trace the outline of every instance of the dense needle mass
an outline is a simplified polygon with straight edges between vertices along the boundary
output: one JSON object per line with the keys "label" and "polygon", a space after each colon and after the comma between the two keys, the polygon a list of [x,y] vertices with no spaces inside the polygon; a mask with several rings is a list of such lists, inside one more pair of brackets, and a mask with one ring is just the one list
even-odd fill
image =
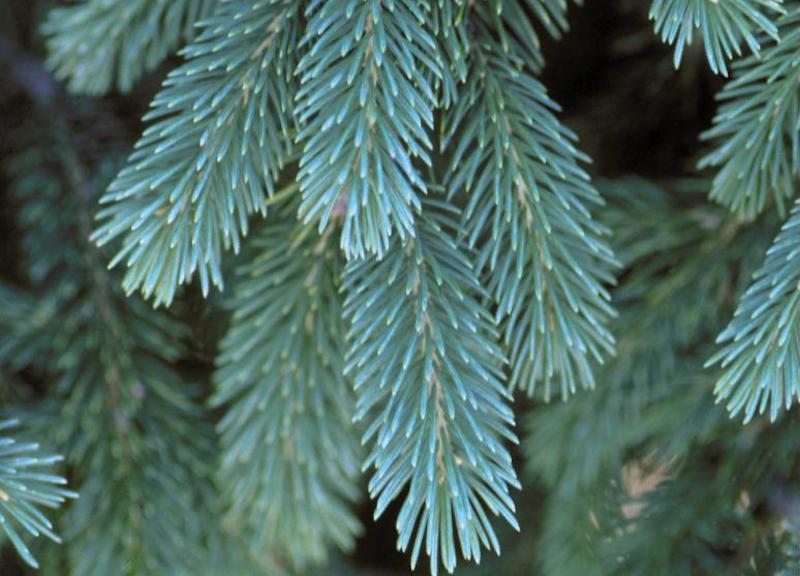
{"label": "dense needle mass", "polygon": [[617,0],[596,4],[564,0],[30,0],[0,5],[0,151],[10,159],[0,165],[0,539],[0,561],[48,576],[358,576],[412,569],[463,576],[659,576],[721,574],[781,576],[800,573],[800,435],[800,0]]}

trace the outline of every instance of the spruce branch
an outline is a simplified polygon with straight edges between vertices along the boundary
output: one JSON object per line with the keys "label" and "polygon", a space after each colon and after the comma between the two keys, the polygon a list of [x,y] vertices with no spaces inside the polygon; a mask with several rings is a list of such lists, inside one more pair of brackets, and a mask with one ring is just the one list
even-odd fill
{"label": "spruce branch", "polygon": [[[739,221],[718,206],[701,204],[709,184],[705,181],[675,182],[663,187],[636,178],[602,183],[600,188],[608,203],[600,218],[616,231],[611,243],[625,265],[620,286],[614,290],[614,303],[622,312],[612,326],[619,335],[618,354],[597,375],[604,385],[559,404],[536,407],[527,419],[524,446],[528,462],[527,470],[546,484],[553,500],[544,513],[545,538],[540,552],[546,575],[565,576],[592,574],[673,574],[676,566],[707,566],[706,562],[719,562],[717,572],[740,573],[749,552],[721,561],[715,552],[744,536],[735,514],[726,513],[732,508],[741,509],[736,498],[758,499],[774,491],[764,471],[796,467],[794,422],[749,428],[739,435],[740,427],[713,408],[714,373],[703,369],[709,342],[729,318],[751,275],[760,265],[757,255],[771,242],[773,222],[769,216],[751,225]],[[619,470],[644,458],[655,464],[671,463],[668,475],[676,490],[664,484],[657,495],[609,494],[609,488],[620,486]],[[605,508],[592,507],[590,523],[583,501],[593,498],[605,503]],[[696,489],[702,477],[702,498],[679,496],[682,490]],[[708,461],[726,462],[724,471],[706,469]],[[573,446],[569,453],[551,450],[551,446]],[[654,554],[651,546],[657,540],[665,545]],[[767,430],[762,439],[751,436]],[[721,499],[708,506],[705,499]],[[737,455],[746,446],[749,453]]]}
{"label": "spruce branch", "polygon": [[707,362],[709,366],[718,364],[724,370],[716,385],[715,392],[718,401],[725,401],[732,416],[743,413],[745,422],[749,421],[757,414],[762,414],[769,408],[770,419],[774,421],[782,408],[789,410],[796,401],[800,402],[800,200],[768,251],[763,267],[756,272],[753,283],[744,295],[732,321],[717,339],[722,348]]}
{"label": "spruce branch", "polygon": [[760,56],[761,46],[771,40],[777,41],[779,37],[778,29],[773,20],[777,16],[785,12],[781,0],[653,0],[649,14],[650,19],[654,21],[655,32],[667,44],[675,46],[674,65],[678,69],[686,47],[691,46],[695,33],[699,33],[703,40],[706,57],[713,72],[724,76],[728,75],[728,61],[742,54],[742,43],[746,44],[757,60]]}
{"label": "spruce branch", "polygon": [[247,260],[238,271],[229,305],[233,313],[231,326],[221,344],[214,381],[217,390],[211,402],[226,409],[218,428],[222,435],[220,482],[230,503],[232,520],[244,531],[256,550],[272,549],[299,568],[326,560],[329,544],[349,551],[362,528],[350,508],[359,498],[358,480],[360,461],[356,431],[351,422],[354,402],[350,385],[343,376],[344,338],[340,297],[337,288],[341,265],[332,222],[321,237],[312,226],[296,223],[297,201],[282,201],[275,219],[263,224],[248,243]]}
{"label": "spruce branch", "polygon": [[[66,121],[57,108],[47,118],[48,129],[34,136],[33,141],[10,165],[11,186],[20,204],[20,223],[25,232],[24,244],[33,294],[53,313],[46,327],[50,346],[42,370],[54,383],[50,396],[56,408],[48,421],[48,434],[75,468],[82,497],[65,512],[69,559],[72,572],[83,576],[134,575],[172,576],[196,569],[211,520],[209,504],[215,497],[209,484],[212,442],[205,414],[193,399],[196,391],[171,367],[180,358],[185,329],[172,319],[161,316],[139,299],[124,297],[116,279],[104,268],[102,255],[88,239],[98,191],[118,164],[102,154],[93,166],[83,164],[92,155],[71,137]],[[55,210],[59,218],[44,218]],[[87,139],[92,147],[99,139]]]}
{"label": "spruce branch", "polygon": [[48,330],[53,328],[52,323],[54,312],[52,302],[38,302],[32,294],[0,281],[0,366],[16,373],[26,368],[40,366],[49,360],[50,344]]}
{"label": "spruce branch", "polygon": [[57,542],[61,542],[53,525],[43,512],[42,508],[54,509],[61,506],[69,499],[78,498],[77,494],[65,488],[66,480],[52,471],[53,466],[62,460],[61,456],[43,454],[37,443],[22,441],[10,435],[9,430],[19,425],[18,420],[0,420],[0,526],[24,561],[33,568],[38,568],[39,564],[26,545],[24,534],[37,538],[43,536]]}
{"label": "spruce branch", "polygon": [[715,176],[710,197],[745,218],[754,218],[765,209],[770,201],[774,201],[780,213],[785,213],[786,206],[796,196],[800,180],[800,5],[792,4],[788,9],[788,13],[778,21],[781,37],[780,42],[767,48],[761,58],[752,56],[734,64],[734,77],[718,95],[720,106],[714,120],[714,126],[702,134],[702,138],[713,143],[715,148],[699,161],[699,168],[713,167],[720,169]]}
{"label": "spruce branch", "polygon": [[413,237],[402,243],[395,240],[382,258],[373,257],[349,262],[343,284],[346,295],[344,314],[350,323],[346,372],[352,375],[358,398],[356,418],[369,421],[364,438],[372,447],[364,466],[375,467],[368,488],[376,503],[375,517],[380,516],[391,502],[407,489],[397,520],[398,547],[405,551],[411,543],[411,563],[414,567],[423,546],[431,561],[431,572],[436,575],[440,562],[449,573],[456,566],[456,539],[465,559],[480,560],[482,546],[499,551],[499,543],[487,512],[501,516],[517,528],[509,487],[519,487],[504,441],[517,442],[512,429],[514,418],[503,383],[503,355],[495,343],[495,325],[480,303],[483,293],[469,260],[451,234],[458,229],[458,214],[448,203],[426,200]]}
{"label": "spruce branch", "polygon": [[233,0],[221,3],[214,15],[206,21],[200,37],[182,52],[187,62],[170,74],[145,119],[152,122],[136,146],[125,169],[115,179],[101,200],[100,222],[92,237],[101,247],[122,236],[123,243],[110,265],[126,262],[124,287],[127,294],[138,290],[157,304],[171,304],[178,286],[189,281],[198,272],[204,293],[208,293],[210,283],[221,288],[223,281],[220,269],[223,249],[239,250],[242,236],[249,230],[248,217],[254,213],[266,214],[267,199],[291,151],[293,74],[298,38],[299,2],[295,0],[269,1]]}
{"label": "spruce branch", "polygon": [[[761,265],[755,255],[770,244],[773,226],[769,219],[748,227],[717,206],[700,204],[707,192],[708,182],[699,180],[659,185],[636,178],[602,182],[600,187],[609,204],[599,213],[604,223],[614,230],[613,247],[624,263],[623,280],[614,291],[614,304],[622,311],[611,327],[619,334],[618,355],[605,365],[596,376],[604,384],[593,392],[579,394],[568,402],[534,410],[526,422],[527,433],[523,444],[528,460],[528,470],[559,493],[569,496],[589,488],[624,463],[625,448],[646,443],[646,452],[664,454],[665,459],[684,452],[690,444],[707,435],[720,419],[719,412],[709,409],[713,375],[702,368],[708,343],[728,321],[753,272]],[[546,449],[554,445],[569,445],[575,448],[568,453]],[[693,427],[681,426],[692,413]]]}
{"label": "spruce branch", "polygon": [[606,325],[614,315],[605,285],[615,282],[611,271],[617,263],[604,238],[608,229],[592,218],[590,210],[603,202],[580,163],[589,159],[575,147],[576,136],[560,123],[555,113],[559,108],[548,96],[544,87],[491,37],[493,28],[481,25],[478,39],[474,47],[469,78],[463,97],[446,118],[446,145],[451,155],[447,185],[451,195],[462,191],[469,196],[465,214],[470,245],[479,247],[479,266],[497,305],[496,316],[502,327],[504,344],[509,348],[511,367],[510,387],[524,389],[531,395],[541,382],[545,398],[549,398],[554,381],[565,398],[579,387],[594,387],[592,364],[613,353],[614,340]]}
{"label": "spruce branch", "polygon": [[[485,3],[468,2],[464,0],[437,0],[431,4],[431,29],[439,44],[438,49],[444,60],[441,79],[434,83],[440,87],[438,102],[440,108],[447,110],[458,99],[461,86],[467,80],[469,68],[470,38],[474,31],[476,19],[482,19],[493,28],[505,53],[513,55],[537,73],[545,64],[541,48],[540,25],[552,37],[558,39],[569,29],[567,15],[569,0],[493,0]],[[575,0],[575,4],[581,4],[583,0]]]}
{"label": "spruce branch", "polygon": [[470,4],[464,0],[436,0],[431,3],[430,24],[431,32],[437,43],[437,50],[443,61],[440,68],[441,78],[433,77],[433,85],[438,87],[437,94],[437,106],[446,110],[458,99],[459,85],[466,80],[467,70],[467,57],[469,49],[468,27]]}
{"label": "spruce branch", "polygon": [[434,93],[430,76],[441,77],[441,62],[428,22],[430,16],[426,5],[412,0],[363,0],[352,2],[333,0],[315,0],[309,3],[306,14],[309,19],[303,40],[306,51],[297,68],[301,86],[297,95],[296,117],[302,126],[297,138],[302,147],[298,177],[303,197],[300,213],[306,223],[318,219],[320,231],[325,229],[338,203],[345,206],[341,246],[348,258],[384,253],[394,232],[403,240],[413,233],[415,214],[420,208],[419,194],[428,190],[414,162],[419,161],[429,166],[431,145],[429,134],[433,124]]}
{"label": "spruce branch", "polygon": [[65,80],[70,91],[77,93],[100,95],[114,88],[127,93],[145,73],[153,70],[184,41],[193,40],[196,22],[211,14],[217,0],[78,0],[51,10],[42,30],[47,39],[48,66],[59,80]]}
{"label": "spruce branch", "polygon": [[[491,0],[486,3],[475,3],[472,8],[474,17],[473,25],[481,21],[497,35],[502,52],[512,56],[535,72],[540,72],[546,62],[542,53],[542,42],[538,27],[542,26],[551,37],[558,39],[569,29],[567,15],[569,0]],[[575,0],[575,4],[581,4],[583,0]]]}

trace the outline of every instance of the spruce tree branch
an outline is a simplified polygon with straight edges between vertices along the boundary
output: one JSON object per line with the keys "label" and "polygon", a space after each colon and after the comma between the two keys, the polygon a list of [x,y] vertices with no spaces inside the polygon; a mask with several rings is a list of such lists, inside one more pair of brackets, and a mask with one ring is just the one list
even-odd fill
{"label": "spruce tree branch", "polygon": [[451,195],[464,191],[470,194],[465,215],[470,244],[479,247],[478,266],[487,279],[489,290],[497,305],[496,318],[501,323],[512,366],[510,386],[523,388],[531,395],[541,382],[545,398],[551,397],[553,382],[560,383],[561,396],[566,397],[580,387],[594,387],[593,362],[602,363],[614,350],[614,340],[606,325],[615,314],[609,303],[610,296],[603,284],[613,284],[612,269],[618,265],[605,240],[608,230],[592,218],[590,207],[602,204],[602,199],[579,162],[588,160],[574,145],[576,138],[554,115],[558,108],[538,81],[495,41],[495,29],[491,27],[492,17],[478,13],[466,95],[446,118],[445,146],[451,153],[447,186]]}
{"label": "spruce tree branch", "polygon": [[357,435],[351,421],[353,399],[349,384],[342,376],[344,330],[341,320],[341,302],[336,286],[341,265],[334,234],[338,221],[332,221],[321,236],[311,227],[296,222],[297,201],[290,197],[275,208],[277,217],[255,232],[248,246],[246,263],[238,270],[229,307],[233,313],[231,325],[221,345],[214,377],[216,392],[211,402],[226,409],[219,426],[222,436],[222,457],[219,478],[230,506],[230,519],[247,533],[254,552],[269,548],[299,569],[326,560],[329,546],[350,550],[361,528],[350,507],[358,498],[357,480],[359,465]]}
{"label": "spruce tree branch", "polygon": [[[658,185],[635,177],[598,184],[608,204],[599,216],[614,231],[613,248],[625,265],[620,284],[614,291],[614,305],[621,311],[611,328],[619,335],[618,354],[599,370],[596,377],[603,385],[591,393],[582,393],[564,403],[535,409],[526,422],[527,434],[522,444],[528,461],[527,471],[567,500],[592,489],[622,467],[630,450],[666,461],[685,454],[693,444],[714,438],[726,420],[723,413],[710,405],[714,374],[702,369],[709,343],[726,324],[750,278],[760,264],[757,254],[766,249],[775,233],[769,218],[749,227],[716,206],[703,204],[709,183],[703,180]],[[553,451],[547,447],[571,445],[571,451]]]}
{"label": "spruce tree branch", "polygon": [[756,59],[760,58],[761,45],[780,38],[774,18],[785,13],[781,0],[652,0],[649,16],[654,22],[655,33],[660,36],[662,41],[670,45],[675,45],[674,64],[678,69],[686,47],[691,46],[695,32],[702,36],[706,57],[713,72],[724,76],[728,75],[727,61],[742,54],[742,43],[746,44]]}
{"label": "spruce tree branch", "polygon": [[420,208],[419,193],[426,193],[426,187],[415,164],[417,160],[430,166],[431,141],[428,134],[433,124],[434,93],[430,78],[442,76],[435,41],[428,29],[430,16],[426,7],[411,0],[363,0],[350,4],[330,0],[310,2],[306,14],[309,19],[303,42],[307,50],[297,68],[300,83],[295,113],[301,125],[297,140],[303,147],[298,178],[304,196],[299,212],[306,223],[319,219],[320,231],[326,226],[335,207],[347,198],[341,245],[348,258],[383,253],[394,231],[403,239],[412,233],[415,214]]}
{"label": "spruce tree branch", "polygon": [[152,122],[136,146],[126,168],[119,174],[101,200],[104,206],[97,215],[101,222],[91,238],[102,246],[122,236],[123,244],[110,265],[126,262],[127,270],[124,282],[125,292],[141,291],[146,298],[153,297],[156,305],[171,303],[178,287],[199,274],[203,293],[207,293],[211,284],[222,288],[223,282],[220,266],[224,249],[240,250],[241,238],[248,233],[248,217],[254,213],[266,214],[268,197],[272,194],[281,169],[291,155],[293,76],[301,4],[295,0],[251,3],[247,0],[222,2],[213,16],[205,22],[202,34],[182,52],[187,62],[170,74],[146,118]]}
{"label": "spruce tree branch", "polygon": [[0,526],[24,561],[33,568],[38,568],[39,564],[28,548],[21,533],[36,538],[43,536],[55,542],[61,542],[53,525],[42,512],[42,508],[56,509],[70,499],[78,498],[77,494],[65,488],[66,480],[50,470],[62,457],[42,454],[37,443],[21,441],[8,433],[9,429],[17,426],[19,422],[15,420],[1,420],[0,425],[0,498]]}
{"label": "spruce tree branch", "polygon": [[[12,187],[20,203],[20,217],[31,280],[37,299],[52,309],[50,355],[42,367],[53,382],[52,397],[58,400],[58,411],[48,430],[78,471],[82,498],[66,512],[69,561],[75,573],[90,576],[147,574],[173,576],[195,565],[207,535],[209,506],[214,496],[207,483],[211,453],[210,435],[201,411],[191,400],[192,390],[169,366],[180,356],[183,327],[154,313],[140,301],[123,297],[88,238],[91,228],[91,211],[99,188],[115,164],[102,157],[96,167],[87,164],[86,140],[77,141],[70,136],[69,120],[80,114],[80,107],[58,107],[50,109],[45,126],[32,145],[11,162]],[[42,214],[57,209],[60,218],[41,218]],[[168,547],[181,545],[183,553],[177,557]],[[92,553],[100,546],[103,554]]]}
{"label": "spruce tree branch", "polygon": [[414,567],[423,548],[431,559],[431,570],[436,575],[440,563],[450,572],[456,565],[456,538],[464,558],[480,561],[481,546],[499,550],[499,544],[487,512],[504,517],[512,526],[518,527],[508,487],[519,487],[504,440],[517,442],[511,429],[514,421],[502,380],[503,355],[494,342],[496,329],[479,300],[483,294],[469,260],[449,231],[457,228],[457,211],[447,203],[427,199],[413,235],[405,244],[395,241],[382,259],[372,258],[350,262],[345,273],[345,315],[350,324],[346,373],[352,374],[358,397],[356,419],[369,419],[364,441],[372,445],[365,467],[375,467],[368,487],[376,503],[376,518],[407,488],[397,523],[401,551],[412,545],[411,562]]}
{"label": "spruce tree branch", "polygon": [[800,181],[800,5],[787,5],[787,13],[777,21],[782,41],[766,48],[760,57],[752,56],[734,64],[734,77],[718,95],[720,105],[712,127],[702,134],[702,138],[712,142],[716,147],[698,162],[698,168],[714,167],[719,169],[714,178],[710,197],[745,218],[752,219],[762,213],[772,201],[781,215],[785,215],[787,206],[796,195]]}
{"label": "spruce tree branch", "polygon": [[800,401],[800,200],[769,250],[763,267],[756,272],[753,283],[744,295],[731,323],[719,336],[718,343],[722,345],[718,352],[708,361],[707,366],[718,364],[724,370],[714,389],[718,401],[725,401],[732,416],[743,413],[745,422],[749,421],[757,414],[762,414],[769,408],[770,419],[774,422],[782,409],[789,410],[796,401]]}
{"label": "spruce tree branch", "polygon": [[95,95],[103,94],[114,88],[127,93],[145,73],[153,70],[184,41],[193,40],[196,23],[211,14],[218,0],[84,0],[51,9],[42,29],[47,41],[48,57],[47,64],[59,80],[65,80],[71,92]]}

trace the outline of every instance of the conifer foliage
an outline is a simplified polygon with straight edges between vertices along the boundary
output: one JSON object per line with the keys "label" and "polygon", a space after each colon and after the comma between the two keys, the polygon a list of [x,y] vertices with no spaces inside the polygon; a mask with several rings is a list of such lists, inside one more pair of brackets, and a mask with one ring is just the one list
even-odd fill
{"label": "conifer foliage", "polygon": [[43,29],[48,38],[49,64],[59,78],[65,80],[72,91],[87,94],[103,94],[113,87],[125,92],[130,91],[143,74],[154,69],[184,41],[193,39],[196,22],[210,14],[217,0],[90,0],[57,7],[50,11]]}
{"label": "conifer foliage", "polygon": [[377,500],[376,517],[409,484],[398,518],[399,548],[404,551],[413,540],[412,567],[423,547],[431,557],[432,572],[436,574],[439,561],[451,572],[457,563],[456,539],[464,558],[480,560],[481,546],[500,548],[487,509],[517,527],[509,487],[519,487],[505,441],[517,442],[511,429],[514,419],[503,383],[503,353],[497,346],[495,325],[479,302],[483,294],[469,260],[452,237],[451,229],[458,225],[452,207],[430,200],[411,241],[394,243],[384,258],[352,261],[345,273],[345,315],[351,324],[351,346],[346,367],[358,394],[357,421],[373,413],[363,438],[374,445],[365,463],[376,468],[369,484],[370,495]]}
{"label": "conifer foliage", "polygon": [[276,547],[299,567],[325,558],[329,542],[349,550],[361,528],[350,507],[360,494],[356,481],[360,467],[360,449],[350,424],[354,408],[353,394],[343,372],[345,331],[338,287],[342,264],[331,227],[322,238],[311,229],[293,224],[298,202],[284,200],[275,221],[264,223],[247,245],[251,256],[236,275],[230,307],[233,319],[220,347],[214,379],[217,391],[211,403],[225,407],[226,413],[219,425],[222,435],[221,484],[229,489],[232,516],[240,521],[258,549]]}
{"label": "conifer foliage", "polygon": [[348,257],[362,257],[368,253],[381,255],[386,249],[390,235],[394,232],[402,238],[412,235],[415,211],[420,209],[419,194],[425,194],[426,188],[414,159],[429,167],[434,100],[432,78],[440,74],[440,58],[426,22],[427,10],[415,0],[374,0],[350,2],[319,1],[309,3],[306,13],[311,16],[302,42],[309,45],[298,66],[300,81],[295,114],[302,127],[297,136],[303,147],[298,176],[304,199],[301,211],[306,222],[319,215],[319,227],[323,230],[338,202],[346,206],[340,244]]}
{"label": "conifer foliage", "polygon": [[800,8],[794,5],[789,7],[787,14],[778,20],[781,41],[766,48],[762,57],[751,56],[735,64],[733,79],[718,96],[721,103],[712,128],[702,134],[704,138],[713,141],[716,147],[700,161],[699,167],[719,167],[711,192],[712,198],[748,218],[753,218],[763,211],[772,199],[782,212],[797,192],[797,180],[800,173],[800,109],[798,90],[800,59]]}
{"label": "conifer foliage", "polygon": [[[385,516],[392,516],[393,540],[413,569],[440,572],[549,575],[789,573],[798,566],[800,345],[800,3],[795,0],[653,0],[643,8],[616,2],[656,28],[620,50],[670,44],[675,69],[696,58],[694,83],[730,74],[697,155],[667,169],[694,165],[708,177],[654,183],[634,176],[594,183],[589,156],[545,85],[546,45],[563,39],[577,0],[64,0],[48,11],[40,27],[48,73],[0,40],[0,76],[15,88],[0,92],[0,115],[27,101],[26,117],[0,144],[13,152],[2,166],[12,248],[0,278],[0,531],[24,564],[49,576],[130,576],[362,574],[345,559]],[[143,95],[151,102],[133,139],[119,117]],[[161,89],[145,86],[163,68]]]}
{"label": "conifer foliage", "polygon": [[[675,46],[674,61],[676,69],[680,64],[686,47],[691,45],[695,34],[701,35],[708,64],[714,72],[728,76],[727,61],[742,54],[742,42],[758,57],[762,44],[779,38],[777,27],[772,18],[783,11],[781,0],[653,0],[649,15],[654,22],[655,32],[660,35],[663,41]],[[770,38],[759,38],[762,33]]]}
{"label": "conifer foliage", "polygon": [[[198,273],[205,294],[210,283],[221,287],[223,249],[239,250],[253,212],[265,215],[283,166],[296,158],[300,224],[335,237],[348,265],[344,278],[351,331],[347,338],[337,331],[324,338],[325,325],[311,331],[326,344],[300,341],[273,360],[268,356],[270,323],[300,334],[317,320],[289,321],[307,307],[329,307],[317,314],[336,315],[336,306],[318,301],[257,309],[256,287],[267,281],[292,298],[304,290],[270,274],[246,288],[220,358],[218,402],[229,410],[223,421],[223,485],[231,485],[234,516],[266,514],[258,529],[270,543],[285,537],[289,551],[298,533],[315,533],[319,557],[331,536],[345,547],[356,527],[345,506],[354,491],[332,477],[351,478],[352,456],[343,457],[341,475],[304,453],[326,448],[316,440],[296,460],[286,442],[303,447],[302,436],[319,437],[308,402],[324,407],[336,395],[346,425],[346,393],[319,389],[317,401],[305,398],[302,389],[343,384],[330,370],[342,361],[326,356],[327,369],[289,384],[305,350],[330,350],[332,339],[351,342],[345,369],[359,395],[357,421],[374,409],[381,415],[363,436],[373,446],[367,461],[377,469],[370,486],[379,514],[410,483],[398,524],[400,549],[405,549],[413,536],[412,564],[424,544],[435,572],[440,561],[451,572],[456,562],[456,539],[465,558],[480,559],[480,545],[500,549],[489,516],[499,514],[516,526],[508,487],[518,485],[504,440],[515,441],[504,384],[505,347],[512,361],[511,383],[532,393],[541,380],[546,398],[555,379],[563,396],[594,383],[591,364],[613,351],[613,340],[605,325],[612,313],[605,285],[612,282],[613,255],[601,239],[606,230],[592,220],[590,209],[601,201],[578,162],[587,160],[575,147],[575,137],[555,118],[556,107],[525,65],[530,36],[538,46],[531,19],[518,23],[494,11],[477,9],[471,32],[459,4],[439,4],[438,26],[432,27],[432,7],[412,1],[313,2],[232,0],[221,3],[196,40],[182,51],[186,62],[169,75],[145,120],[151,122],[124,168],[101,200],[100,224],[91,237],[102,246],[122,237],[122,246],[110,264],[125,263],[125,291],[140,291],[157,304],[171,304],[178,287]],[[463,69],[468,77],[450,123],[471,122],[462,142],[450,137],[455,159],[446,199],[429,204],[429,211],[443,210],[451,232],[443,232],[435,214],[426,214],[421,197],[433,194],[422,175],[433,168],[434,111],[444,97],[446,68]],[[308,492],[298,485],[320,476],[320,504],[267,503],[271,488]],[[289,418],[272,453],[252,457],[255,438],[273,438],[271,409]],[[535,16],[556,34],[564,25],[563,8],[535,4]],[[482,273],[499,308],[493,319],[479,284]],[[452,244],[464,234],[482,247],[478,255]],[[470,210],[462,219],[451,205],[470,196]],[[471,43],[440,52],[439,46],[457,37]],[[269,390],[295,401],[280,411]],[[487,189],[492,181],[504,191],[493,199]],[[474,172],[483,168],[482,180],[471,190]],[[511,5],[511,16],[525,13],[525,5]],[[292,424],[293,409],[309,413]],[[273,370],[282,379],[258,381]],[[394,300],[401,307],[394,311],[381,309]],[[285,256],[295,248],[286,245],[275,254]],[[386,284],[405,287],[395,295]],[[308,554],[288,552],[297,562]],[[495,323],[503,320],[501,343]],[[324,528],[327,513],[336,527]],[[491,222],[493,240],[484,243]]]}
{"label": "conifer foliage", "polygon": [[575,146],[576,137],[556,118],[557,105],[549,98],[543,86],[492,39],[488,28],[471,52],[470,77],[461,100],[448,118],[448,146],[452,151],[448,187],[451,196],[463,190],[469,198],[466,211],[470,244],[480,244],[477,267],[488,270],[485,276],[497,306],[496,317],[503,322],[503,338],[511,359],[511,388],[521,388],[532,394],[541,381],[545,398],[551,397],[551,386],[557,381],[564,398],[580,387],[593,388],[592,362],[601,362],[614,349],[614,340],[606,325],[613,313],[605,285],[613,283],[614,256],[604,241],[607,230],[592,219],[590,210],[602,201],[579,162],[588,160]]}
{"label": "conifer foliage", "polygon": [[60,461],[63,457],[42,454],[38,443],[22,441],[8,434],[19,422],[12,420],[0,421],[0,429],[4,434],[0,438],[0,525],[16,549],[25,561],[34,568],[39,568],[38,561],[34,558],[20,534],[23,530],[35,537],[44,536],[56,542],[62,541],[54,531],[54,526],[40,508],[58,508],[68,499],[78,497],[74,492],[63,487],[67,480],[52,472],[52,465]]}
{"label": "conifer foliage", "polygon": [[[30,359],[31,368],[53,383],[49,400],[39,406],[32,421],[36,434],[47,439],[80,472],[74,477],[81,496],[64,516],[69,555],[66,561],[71,573],[91,575],[120,574],[177,574],[200,566],[200,550],[205,544],[210,508],[206,506],[213,443],[203,407],[195,402],[195,386],[184,380],[172,366],[183,353],[184,325],[155,312],[143,300],[124,297],[117,279],[108,274],[102,256],[88,240],[99,191],[119,165],[119,158],[97,157],[98,147],[120,151],[111,134],[99,133],[83,144],[71,130],[95,119],[79,110],[74,118],[44,116],[41,123],[52,127],[33,132],[35,144],[14,158],[9,168],[27,256],[27,269],[40,339],[47,338],[38,355]],[[13,339],[36,335],[17,330],[9,332],[8,352],[23,346]],[[59,210],[60,218],[47,218],[48,210]],[[179,558],[172,551],[178,546],[185,551]]]}
{"label": "conifer foliage", "polygon": [[754,276],[755,281],[744,295],[731,323],[719,336],[719,341],[725,345],[708,364],[720,363],[725,372],[716,385],[717,397],[728,400],[728,408],[734,415],[743,411],[748,422],[757,411],[763,413],[769,404],[770,419],[775,420],[781,407],[790,408],[795,401],[800,401],[800,279],[800,202],[766,254],[766,261]]}
{"label": "conifer foliage", "polygon": [[106,206],[97,214],[102,221],[92,237],[101,245],[123,236],[123,247],[112,262],[124,261],[127,268],[124,285],[127,292],[140,291],[157,303],[171,304],[177,287],[198,274],[205,293],[211,283],[222,287],[221,262],[223,248],[239,249],[242,235],[248,233],[248,217],[254,213],[266,214],[266,200],[290,151],[292,123],[289,114],[294,94],[292,83],[300,14],[298,2],[239,1],[223,2],[214,16],[207,20],[197,41],[184,49],[185,63],[170,74],[145,119],[153,122],[144,132],[126,166],[108,188],[101,201]]}

